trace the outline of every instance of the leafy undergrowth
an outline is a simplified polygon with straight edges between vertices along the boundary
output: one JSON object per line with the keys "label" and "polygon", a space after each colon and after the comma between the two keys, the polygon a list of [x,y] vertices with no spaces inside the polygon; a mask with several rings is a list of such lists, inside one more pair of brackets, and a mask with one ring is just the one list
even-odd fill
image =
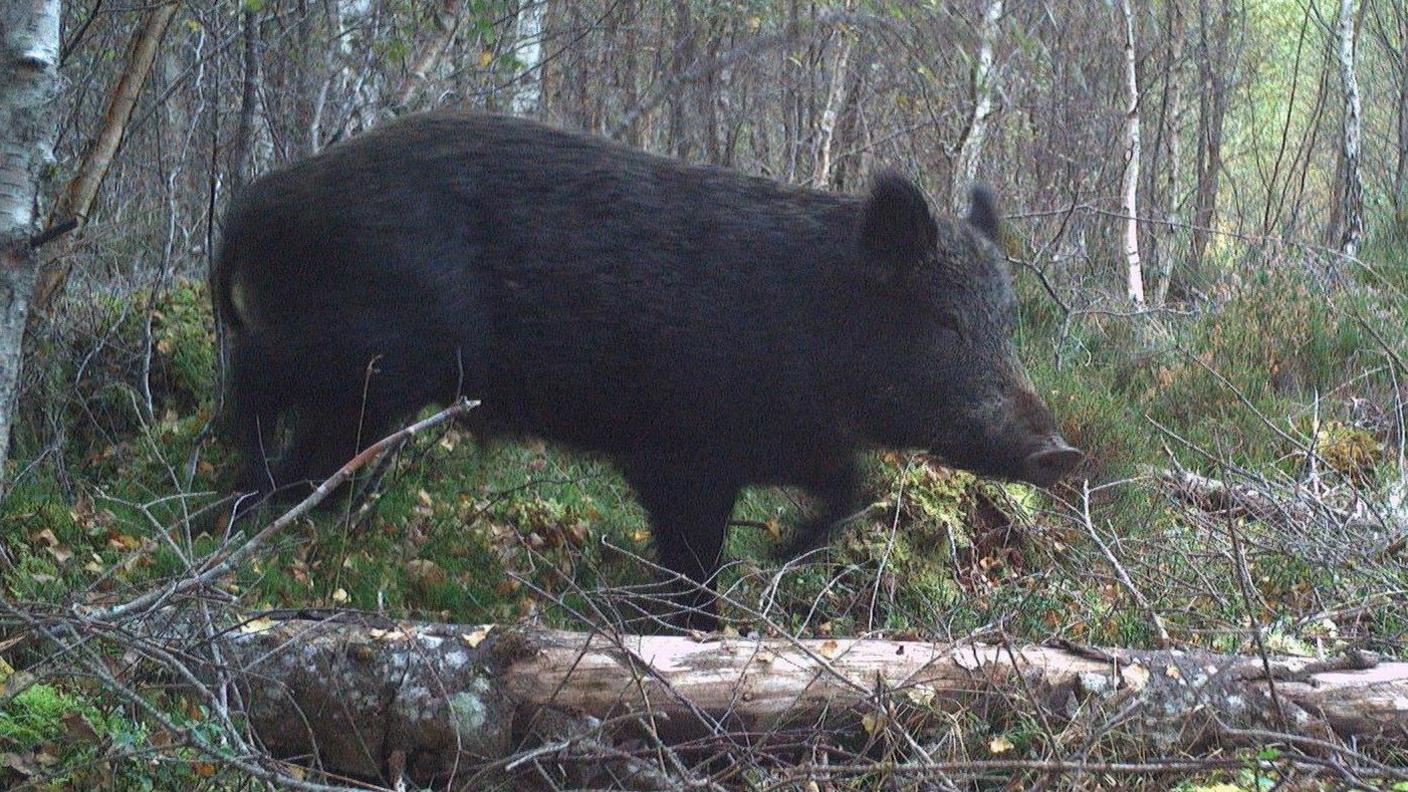
{"label": "leafy undergrowth", "polygon": [[[982,481],[903,453],[876,454],[868,464],[869,508],[838,535],[831,550],[785,568],[767,557],[807,506],[795,491],[747,491],[735,513],[722,583],[725,616],[739,632],[835,635],[866,633],[941,639],[1000,633],[1022,642],[1059,637],[1092,644],[1148,645],[1156,633],[1090,535],[1098,534],[1180,644],[1246,652],[1254,624],[1277,652],[1324,652],[1350,644],[1400,656],[1408,623],[1400,592],[1408,587],[1401,553],[1373,536],[1309,535],[1241,515],[1215,519],[1172,497],[1145,469],[1178,466],[1222,478],[1253,476],[1316,487],[1329,501],[1378,500],[1401,478],[1401,405],[1408,348],[1408,301],[1386,280],[1402,273],[1369,272],[1329,289],[1307,286],[1292,271],[1232,262],[1199,299],[1151,320],[1091,312],[1066,315],[1033,289],[1024,301],[1020,339],[1032,375],[1073,441],[1089,452],[1089,489],[1070,483],[1052,493]],[[120,601],[184,570],[186,561],[218,543],[192,526],[211,527],[229,459],[208,430],[215,390],[214,335],[201,286],[180,283],[155,297],[88,297],[39,345],[24,404],[11,490],[0,509],[3,598],[42,605]],[[343,500],[287,530],[270,550],[222,584],[249,609],[335,607],[466,623],[536,620],[567,627],[622,612],[623,593],[654,581],[648,529],[630,490],[608,465],[536,443],[484,445],[453,425],[402,449],[369,510]],[[82,772],[106,774],[120,788],[178,788],[199,782],[213,770],[194,756],[162,750],[170,735],[148,726],[126,705],[88,696],[92,683],[53,679],[0,693],[0,784],[43,778],[40,789],[84,785]],[[1040,757],[1047,748],[1021,724],[972,724],[976,756]],[[37,643],[0,640],[6,659],[19,669],[44,659]],[[1262,781],[1234,773],[1182,788],[1264,788]],[[201,710],[157,692],[152,699],[199,729]],[[1240,558],[1229,541],[1235,534],[1252,541]],[[147,753],[164,757],[158,770],[146,768]]]}

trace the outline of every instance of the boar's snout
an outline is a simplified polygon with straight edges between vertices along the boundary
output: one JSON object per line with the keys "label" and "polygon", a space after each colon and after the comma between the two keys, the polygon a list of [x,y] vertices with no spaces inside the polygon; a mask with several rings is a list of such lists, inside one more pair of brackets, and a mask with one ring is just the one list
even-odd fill
{"label": "boar's snout", "polygon": [[1080,450],[1071,445],[1059,435],[1054,434],[1041,441],[1039,445],[1025,456],[1018,478],[1029,483],[1042,487],[1048,487],[1065,477],[1080,463],[1084,455]]}

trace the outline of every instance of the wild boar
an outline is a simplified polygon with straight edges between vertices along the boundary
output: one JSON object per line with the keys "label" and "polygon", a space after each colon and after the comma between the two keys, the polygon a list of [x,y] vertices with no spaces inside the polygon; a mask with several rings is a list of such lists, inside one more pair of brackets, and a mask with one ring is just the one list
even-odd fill
{"label": "wild boar", "polygon": [[[229,334],[227,425],[245,460],[238,489],[262,493],[324,478],[411,413],[462,395],[481,400],[473,425],[487,435],[532,435],[612,459],[633,487],[649,514],[661,564],[700,585],[682,598],[685,625],[714,625],[712,583],[735,498],[744,485],[791,485],[808,491],[821,505],[783,550],[792,555],[824,543],[831,526],[857,508],[857,455],[869,448],[917,448],[979,474],[1050,485],[1081,459],[1032,386],[1010,340],[1016,306],[1005,261],[997,247],[998,213],[990,192],[977,188],[967,219],[936,218],[920,188],[899,174],[881,173],[864,196],[832,194],[652,155],[613,142],[512,117],[436,112],[403,117],[251,183],[229,208],[211,287]],[[279,425],[289,440],[274,449]]]}

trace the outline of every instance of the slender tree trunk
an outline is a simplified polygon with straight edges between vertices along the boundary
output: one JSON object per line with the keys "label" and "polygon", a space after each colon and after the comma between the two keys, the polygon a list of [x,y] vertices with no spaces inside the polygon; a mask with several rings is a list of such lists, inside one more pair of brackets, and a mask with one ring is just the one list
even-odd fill
{"label": "slender tree trunk", "polygon": [[1222,162],[1222,134],[1226,114],[1227,82],[1225,71],[1230,65],[1226,55],[1230,33],[1230,11],[1223,9],[1214,20],[1208,8],[1208,0],[1199,0],[1199,64],[1201,81],[1198,146],[1196,162],[1197,172],[1192,250],[1192,261],[1201,261],[1210,238],[1211,229],[1216,221],[1216,206]]}
{"label": "slender tree trunk", "polygon": [[260,75],[258,54],[260,27],[258,10],[246,10],[243,14],[243,80],[241,94],[241,104],[234,145],[234,161],[231,169],[230,192],[235,193],[247,182],[253,169],[255,124],[257,110]]}
{"label": "slender tree trunk", "polygon": [[[637,51],[640,27],[643,23],[645,9],[638,6],[631,0],[624,0],[624,43],[625,51],[623,55],[622,106],[626,108],[634,108],[639,100],[638,77],[637,73],[639,57]],[[640,119],[633,118],[626,124],[622,134],[622,139],[631,146],[638,147],[642,145]]]}
{"label": "slender tree trunk", "polygon": [[1123,249],[1127,275],[1126,282],[1128,300],[1140,306],[1146,301],[1138,237],[1138,191],[1141,150],[1140,97],[1137,76],[1133,14],[1129,0],[1120,0],[1125,33],[1123,52],[1126,99],[1124,129],[1125,163],[1122,185],[1122,212],[1124,216]]}
{"label": "slender tree trunk", "polygon": [[1396,115],[1397,151],[1393,190],[1394,221],[1401,234],[1408,234],[1408,8],[1403,3],[1393,4],[1395,38],[1397,42],[1396,55],[1397,92]]}
{"label": "slender tree trunk", "polygon": [[[154,63],[159,44],[179,6],[178,2],[168,2],[150,7],[139,30],[131,42],[125,64],[110,94],[102,125],[67,189],[50,214],[50,225],[72,218],[85,222],[122,139],[143,87]],[[44,311],[62,289],[67,279],[71,265],[64,246],[59,246],[40,273],[34,299],[34,309]]]}
{"label": "slender tree trunk", "polygon": [[1342,230],[1339,242],[1340,251],[1347,257],[1353,257],[1357,254],[1364,232],[1363,203],[1363,186],[1360,162],[1362,131],[1362,122],[1359,90],[1355,69],[1356,32],[1354,0],[1341,0],[1338,23],[1338,60],[1344,97],[1344,107],[1342,121],[1343,189],[1340,199]]}
{"label": "slender tree trunk", "polygon": [[[696,86],[696,93],[701,129],[702,146],[705,163],[723,164],[723,144],[719,109],[722,80],[721,70],[710,68]],[[704,63],[714,63],[718,61],[725,22],[720,14],[711,14],[707,20]]]}
{"label": "slender tree trunk", "polygon": [[685,116],[687,105],[687,95],[693,88],[684,84],[683,78],[695,61],[695,36],[690,2],[686,0],[677,0],[674,4],[674,29],[675,42],[674,56],[670,62],[670,79],[677,82],[681,87],[669,101],[670,108],[668,119],[669,150],[676,156],[683,159],[690,159],[692,151],[691,137],[686,126]]}
{"label": "slender tree trunk", "polygon": [[[1154,160],[1149,177],[1150,200],[1159,206],[1163,219],[1174,229],[1179,221],[1178,192],[1181,186],[1181,153],[1179,120],[1182,112],[1182,85],[1180,74],[1183,52],[1184,27],[1182,13],[1177,0],[1168,0],[1167,9],[1165,66],[1160,116],[1154,148]],[[1172,276],[1175,248],[1171,245],[1158,245],[1163,233],[1150,233],[1147,248],[1154,271],[1153,304],[1160,307],[1165,303]],[[1161,196],[1157,198],[1160,174],[1164,176]]]}
{"label": "slender tree trunk", "polygon": [[543,15],[547,0],[525,0],[518,11],[517,24],[518,44],[515,55],[522,66],[510,104],[512,112],[519,115],[534,115],[541,109],[543,84],[541,78]]}
{"label": "slender tree trunk", "polygon": [[[801,70],[795,48],[789,45],[781,51],[781,73],[782,77],[781,100],[782,126],[783,137],[780,148],[782,160],[778,165],[778,172],[782,180],[792,182],[797,179],[802,123],[802,106],[800,86]],[[800,22],[800,0],[788,0],[787,23],[790,29],[798,29]]]}
{"label": "slender tree trunk", "polygon": [[[392,108],[403,110],[408,108],[415,99],[421,87],[436,69],[443,55],[450,46],[459,29],[463,6],[462,0],[443,0],[437,9],[431,11],[433,32],[421,45],[421,49],[395,92]],[[535,6],[539,8],[538,15],[541,24],[541,2],[535,2]],[[535,41],[540,37],[534,36]]]}
{"label": "slender tree trunk", "polygon": [[37,261],[30,239],[35,227],[37,193],[42,169],[52,161],[55,133],[54,102],[58,89],[61,3],[57,0],[0,3],[0,480],[4,479],[14,412],[18,398],[25,329],[36,280]]}
{"label": "slender tree trunk", "polygon": [[998,74],[994,66],[994,52],[1004,8],[1002,0],[989,0],[983,15],[976,63],[972,76],[974,109],[960,147],[952,178],[950,204],[955,212],[962,213],[966,208],[970,186],[977,178],[977,171],[987,137],[990,120],[995,111],[994,97],[997,90]]}
{"label": "slender tree trunk", "polygon": [[845,98],[850,59],[855,39],[844,30],[839,30],[835,33],[837,40],[837,51],[831,75],[831,85],[821,117],[817,155],[812,181],[814,186],[824,187],[831,183],[833,161],[833,146],[837,124]]}

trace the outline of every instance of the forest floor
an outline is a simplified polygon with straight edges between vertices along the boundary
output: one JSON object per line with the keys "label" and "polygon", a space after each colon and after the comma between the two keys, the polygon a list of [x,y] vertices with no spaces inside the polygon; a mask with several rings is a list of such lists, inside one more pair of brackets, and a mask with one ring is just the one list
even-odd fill
{"label": "forest floor", "polygon": [[[722,583],[730,631],[815,636],[864,634],[950,641],[981,633],[1029,643],[1059,638],[1085,644],[1152,646],[1164,630],[1175,645],[1233,652],[1331,653],[1352,646],[1403,658],[1408,628],[1408,491],[1404,482],[1404,406],[1408,391],[1408,271],[1400,265],[1349,269],[1329,284],[1306,282],[1299,269],[1247,257],[1226,257],[1177,283],[1168,310],[1142,316],[1060,306],[1022,271],[1019,344],[1032,376],[1073,442],[1091,454],[1085,477],[1048,491],[978,480],[907,452],[876,454],[866,468],[870,507],[838,536],[832,549],[785,568],[767,558],[808,506],[796,492],[764,488],[747,492],[735,512]],[[0,507],[0,582],[6,602],[40,608],[119,601],[186,570],[187,559],[215,547],[217,535],[196,535],[228,482],[230,454],[210,433],[217,377],[214,331],[202,284],[178,281],[154,291],[74,292],[31,354],[10,490]],[[267,551],[221,584],[246,609],[341,607],[414,619],[475,623],[532,620],[568,628],[622,618],[627,593],[653,581],[648,528],[630,490],[610,466],[538,443],[485,445],[452,424],[401,449],[367,509],[342,499],[283,533]],[[118,788],[221,787],[222,768],[189,750],[160,750],[174,739],[80,675],[27,677],[45,650],[0,613],[0,787],[85,788],[101,780]],[[1030,723],[971,723],[951,745],[950,759],[1050,757],[1043,731]],[[1282,504],[1269,511],[1178,489],[1164,474],[1187,470]],[[1217,769],[1150,787],[1269,789],[1263,771]],[[148,694],[189,729],[203,729],[202,707],[156,689]],[[1386,248],[1364,260],[1396,261]]]}

